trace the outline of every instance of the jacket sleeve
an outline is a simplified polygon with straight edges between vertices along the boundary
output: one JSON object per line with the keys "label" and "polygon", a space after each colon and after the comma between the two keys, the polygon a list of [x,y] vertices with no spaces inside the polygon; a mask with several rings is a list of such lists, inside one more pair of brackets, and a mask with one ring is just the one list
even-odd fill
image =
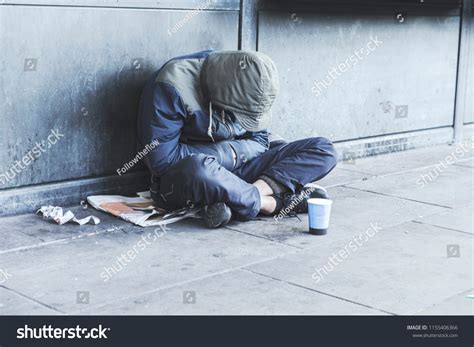
{"label": "jacket sleeve", "polygon": [[139,144],[143,147],[157,140],[159,144],[152,150],[147,155],[149,166],[153,173],[159,176],[162,175],[165,170],[178,161],[188,156],[200,153],[215,156],[221,165],[230,170],[234,168],[232,150],[228,141],[223,141],[216,143],[189,145],[180,142],[181,131],[183,127],[186,114],[180,97],[174,87],[163,82],[150,82],[145,88],[140,103],[138,123],[138,136]]}

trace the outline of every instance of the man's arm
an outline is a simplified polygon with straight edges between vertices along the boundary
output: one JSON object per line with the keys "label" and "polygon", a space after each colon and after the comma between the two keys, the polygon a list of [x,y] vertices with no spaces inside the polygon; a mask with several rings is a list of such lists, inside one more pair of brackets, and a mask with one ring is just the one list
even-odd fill
{"label": "man's arm", "polygon": [[235,140],[229,141],[229,143],[232,147],[236,155],[236,161],[234,169],[238,168],[245,163],[253,159],[259,155],[263,153],[269,149],[269,145],[268,134],[266,130],[256,132],[247,132],[243,138]]}

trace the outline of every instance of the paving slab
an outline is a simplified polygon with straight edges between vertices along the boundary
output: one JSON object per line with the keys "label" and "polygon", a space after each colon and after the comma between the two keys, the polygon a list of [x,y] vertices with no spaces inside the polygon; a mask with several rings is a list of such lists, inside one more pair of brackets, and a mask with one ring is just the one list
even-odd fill
{"label": "paving slab", "polygon": [[467,206],[448,210],[440,213],[431,215],[416,219],[415,221],[440,227],[459,231],[467,233],[474,234],[474,205],[472,204]]}
{"label": "paving slab", "polygon": [[[114,315],[151,315],[155,314],[166,315],[220,315],[224,314],[233,315],[379,315],[384,313],[373,309],[325,295],[280,281],[246,271],[236,270],[231,272],[192,282],[183,285],[144,295],[132,297],[100,307],[101,314]],[[83,314],[94,313],[95,308],[91,309],[86,308],[78,313]]]}
{"label": "paving slab", "polygon": [[250,266],[248,269],[257,273],[363,304],[395,314],[413,314],[445,300],[455,293],[459,293],[472,287],[473,275],[473,252],[472,236],[454,231],[440,229],[432,226],[409,222],[374,233],[362,238],[330,247],[316,247],[270,261]]}
{"label": "paving slab", "polygon": [[[33,245],[41,241],[25,234],[18,232],[8,230],[4,229],[5,230],[0,231],[0,255],[4,251],[9,249],[20,248],[26,245]],[[0,219],[0,224],[2,221]]]}
{"label": "paving slab", "polygon": [[474,173],[472,169],[460,166],[450,165],[446,169],[434,171],[434,168],[425,168],[403,173],[382,177],[377,177],[367,181],[359,182],[347,185],[349,187],[356,188],[364,191],[368,191],[437,205],[454,208],[455,207],[462,207],[474,203]]}
{"label": "paving slab", "polygon": [[[70,209],[81,217],[90,214],[98,215],[103,222],[97,226],[57,225],[43,220],[34,214],[1,218],[0,223],[0,270],[6,270],[14,276],[0,284],[0,314],[55,314],[59,313],[116,314],[413,314],[462,314],[473,307],[463,304],[460,294],[473,287],[472,212],[474,204],[472,159],[469,153],[421,187],[416,181],[431,171],[436,163],[450,155],[456,147],[441,146],[356,160],[354,165],[343,163],[320,183],[328,188],[334,202],[329,234],[320,238],[307,234],[307,216],[277,220],[266,216],[246,223],[232,222],[228,227],[212,230],[203,227],[202,221],[190,220],[171,225],[167,230],[137,227],[102,212],[75,206]],[[312,277],[316,268],[329,267],[331,254],[355,242],[353,238],[373,229],[372,224],[381,230],[366,241],[318,282]],[[183,304],[184,291],[196,291],[197,304]],[[148,244],[142,240],[149,234],[158,236]],[[131,250],[134,258],[122,256]]]}
{"label": "paving slab", "polygon": [[[64,211],[71,210],[79,219],[91,215],[99,217],[102,223],[96,225],[87,224],[82,226],[77,224],[69,223],[63,225],[59,225],[51,221],[44,219],[40,216],[33,213],[16,216],[2,217],[0,225],[0,237],[6,238],[8,242],[0,244],[0,251],[3,251],[19,247],[31,247],[37,245],[46,244],[53,241],[64,240],[89,236],[92,234],[121,229],[123,227],[131,230],[135,230],[139,228],[134,226],[111,215],[89,208],[85,209],[81,207],[74,206],[69,208],[64,208]],[[21,240],[21,242],[15,240]]]}
{"label": "paving slab", "polygon": [[[474,288],[471,289],[462,293],[453,296],[447,299],[440,303],[434,305],[426,309],[416,313],[416,315],[474,315],[474,300],[471,296],[474,296]],[[470,295],[471,297],[467,297]]]}
{"label": "paving slab", "polygon": [[333,187],[360,181],[366,179],[372,175],[359,172],[342,169],[337,167],[331,171],[330,174],[325,177],[321,180],[316,183],[324,187]]}
{"label": "paving slab", "polygon": [[464,161],[459,161],[453,165],[468,167],[473,168],[474,168],[474,158],[469,158],[471,159],[462,160]]}
{"label": "paving slab", "polygon": [[23,297],[16,293],[10,291],[4,288],[0,284],[0,315],[55,315],[60,314],[60,312]]}
{"label": "paving slab", "polygon": [[275,219],[271,217],[259,217],[259,219],[246,222],[232,222],[227,226],[231,229],[280,242],[300,248],[309,248],[322,245],[329,246],[331,242],[349,239],[355,235],[370,228],[370,223],[377,223],[384,228],[416,219],[450,210],[446,208],[362,191],[343,187],[329,188],[329,193],[333,201],[332,212],[329,233],[325,236],[318,236],[310,235],[308,231],[308,219],[307,214],[300,214],[299,218],[289,218]]}
{"label": "paving slab", "polygon": [[165,232],[158,227],[157,232],[133,233],[118,232],[98,234],[91,236],[20,251],[1,254],[3,267],[7,268],[13,276],[8,281],[8,288],[65,312],[77,309],[77,305],[81,305],[81,300],[77,300],[77,292],[88,292],[90,306],[119,298],[135,295],[207,276],[283,255],[288,252],[292,252],[295,248],[275,242],[225,229],[207,229],[197,227],[195,223],[175,223]]}
{"label": "paving slab", "polygon": [[418,149],[379,155],[365,158],[360,158],[353,160],[347,160],[340,163],[338,167],[342,169],[356,171],[374,176],[387,175],[399,172],[403,172],[425,167],[432,166],[444,160],[450,155],[457,163],[465,162],[474,156],[474,152],[472,142],[465,142],[460,145],[448,145],[436,146]]}

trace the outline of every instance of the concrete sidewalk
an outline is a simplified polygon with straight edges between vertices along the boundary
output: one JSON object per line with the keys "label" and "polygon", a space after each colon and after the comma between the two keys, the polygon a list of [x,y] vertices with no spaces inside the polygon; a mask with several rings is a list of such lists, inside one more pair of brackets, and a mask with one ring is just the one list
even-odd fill
{"label": "concrete sidewalk", "polygon": [[[0,314],[299,314],[322,315],[391,315],[396,314],[473,315],[473,300],[466,297],[474,293],[473,274],[473,197],[474,154],[466,147],[442,146],[397,153],[342,163],[321,183],[327,186],[334,202],[330,231],[326,237],[308,235],[306,215],[276,221],[269,217],[245,223],[234,222],[224,228],[213,230],[205,229],[198,219],[172,224],[167,231],[134,227],[113,217],[79,205],[71,208],[81,216],[93,213],[103,220],[98,226],[58,225],[49,223],[34,215],[0,218]],[[118,257],[128,252],[130,261],[120,263]],[[137,249],[140,239],[145,246]],[[151,232],[152,237],[143,240]]]}

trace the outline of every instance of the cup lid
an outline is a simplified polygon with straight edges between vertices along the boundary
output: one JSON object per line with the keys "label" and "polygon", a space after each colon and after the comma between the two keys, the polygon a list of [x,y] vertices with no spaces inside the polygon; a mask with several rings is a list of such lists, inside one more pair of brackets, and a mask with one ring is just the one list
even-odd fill
{"label": "cup lid", "polygon": [[333,201],[329,199],[317,198],[311,198],[307,200],[308,204],[325,205],[331,205]]}

